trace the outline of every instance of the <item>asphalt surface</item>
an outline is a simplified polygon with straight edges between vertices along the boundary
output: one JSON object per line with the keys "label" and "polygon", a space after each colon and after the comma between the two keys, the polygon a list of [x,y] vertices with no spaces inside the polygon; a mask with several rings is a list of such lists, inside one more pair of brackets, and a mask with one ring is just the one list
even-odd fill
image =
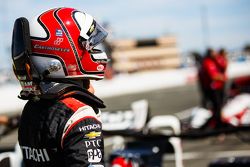
{"label": "asphalt surface", "polygon": [[[120,109],[122,110],[129,109],[132,102],[137,100],[144,99],[148,100],[150,109],[150,116],[157,115],[175,114],[199,104],[199,93],[196,85],[187,85],[184,87],[179,87],[168,89],[159,90],[151,92],[147,92],[135,94],[120,96],[109,98],[103,99],[107,106],[107,108],[103,111],[114,111]],[[183,151],[183,163],[185,167],[207,167],[209,163],[217,158],[225,157],[230,156],[245,156],[250,155],[250,144],[245,143],[237,138],[236,134],[232,134],[224,136],[222,135],[196,139],[182,139]],[[0,148],[2,149],[9,148],[13,147],[17,140],[17,131],[13,131],[8,135],[1,138],[0,143]],[[164,162],[163,167],[174,167],[174,158],[173,154],[167,154],[164,158]]]}
{"label": "asphalt surface", "polygon": [[187,109],[197,105],[199,104],[199,93],[197,87],[194,85],[187,85],[184,87],[178,87],[147,92],[128,95],[113,97],[115,98],[105,98],[104,101],[107,107],[106,110],[110,110],[127,109],[129,108],[131,103],[138,100],[144,99],[148,100],[150,109],[151,116],[152,115],[173,114]]}

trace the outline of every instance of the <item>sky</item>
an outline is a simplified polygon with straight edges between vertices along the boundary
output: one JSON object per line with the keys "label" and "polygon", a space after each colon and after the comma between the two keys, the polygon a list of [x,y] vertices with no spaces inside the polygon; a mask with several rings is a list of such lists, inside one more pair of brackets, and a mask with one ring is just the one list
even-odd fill
{"label": "sky", "polygon": [[194,51],[202,51],[208,46],[216,48],[224,47],[227,49],[239,49],[250,43],[250,0],[152,0],[127,0],[123,1],[119,0],[1,0],[0,13],[0,40],[0,60],[1,64],[0,69],[6,67],[10,67],[10,49],[13,25],[16,18],[23,16],[29,19],[45,10],[56,7],[72,7],[90,14],[95,17],[97,21],[102,23],[107,22],[112,29],[110,37],[114,39],[127,38],[139,39],[146,38],[156,38],[163,35],[174,35],[177,39],[177,47],[183,52]]}

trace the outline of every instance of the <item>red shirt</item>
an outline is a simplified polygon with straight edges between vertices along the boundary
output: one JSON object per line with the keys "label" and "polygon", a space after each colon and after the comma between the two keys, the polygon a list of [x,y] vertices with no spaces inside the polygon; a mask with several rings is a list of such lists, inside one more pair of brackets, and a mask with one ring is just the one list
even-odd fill
{"label": "red shirt", "polygon": [[[202,64],[202,77],[203,83],[205,88],[209,88],[214,90],[218,89],[222,89],[224,87],[226,78],[225,72],[223,71],[222,70],[219,63],[216,62],[216,59],[215,59],[211,57],[205,57]],[[223,81],[222,81],[215,79],[217,75],[223,75],[224,79]]]}
{"label": "red shirt", "polygon": [[216,62],[218,66],[221,70],[223,72],[225,72],[227,68],[228,63],[227,60],[226,56],[218,54],[215,59]]}

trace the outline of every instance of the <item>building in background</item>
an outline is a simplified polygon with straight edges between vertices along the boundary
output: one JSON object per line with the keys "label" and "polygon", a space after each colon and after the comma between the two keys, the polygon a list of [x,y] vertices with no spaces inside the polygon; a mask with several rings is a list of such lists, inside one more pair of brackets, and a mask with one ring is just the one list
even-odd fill
{"label": "building in background", "polygon": [[137,40],[129,39],[113,40],[109,42],[112,47],[112,56],[113,64],[112,62],[113,70],[119,73],[128,73],[146,71],[152,70],[167,69],[179,68],[181,64],[180,53],[179,49],[177,47],[176,37],[172,36],[164,36],[154,39],[145,39]]}

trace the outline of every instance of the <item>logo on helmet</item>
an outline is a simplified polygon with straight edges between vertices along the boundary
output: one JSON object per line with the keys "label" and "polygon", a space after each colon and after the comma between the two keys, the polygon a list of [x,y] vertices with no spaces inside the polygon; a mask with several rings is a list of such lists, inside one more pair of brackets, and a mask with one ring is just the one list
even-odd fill
{"label": "logo on helmet", "polygon": [[59,37],[54,41],[54,45],[60,45],[61,43],[62,41],[63,43],[63,38],[59,38]]}
{"label": "logo on helmet", "polygon": [[63,35],[63,31],[60,29],[56,29],[56,36],[58,37],[62,37]]}
{"label": "logo on helmet", "polygon": [[97,66],[97,70],[99,71],[103,71],[104,70],[104,66],[100,64],[100,65]]}
{"label": "logo on helmet", "polygon": [[68,48],[63,48],[48,46],[44,46],[37,44],[35,46],[34,44],[34,49],[49,50],[57,51],[64,52],[70,52],[70,49]]}
{"label": "logo on helmet", "polygon": [[69,64],[71,65],[68,65],[67,70],[68,68],[68,71],[72,72],[77,70],[77,66],[73,64]]}
{"label": "logo on helmet", "polygon": [[90,34],[91,33],[93,32],[95,28],[95,24],[92,24],[89,30]]}
{"label": "logo on helmet", "polygon": [[60,70],[61,69],[61,65],[60,61],[56,60],[52,60],[49,65],[49,69],[48,67],[49,72],[55,72]]}

